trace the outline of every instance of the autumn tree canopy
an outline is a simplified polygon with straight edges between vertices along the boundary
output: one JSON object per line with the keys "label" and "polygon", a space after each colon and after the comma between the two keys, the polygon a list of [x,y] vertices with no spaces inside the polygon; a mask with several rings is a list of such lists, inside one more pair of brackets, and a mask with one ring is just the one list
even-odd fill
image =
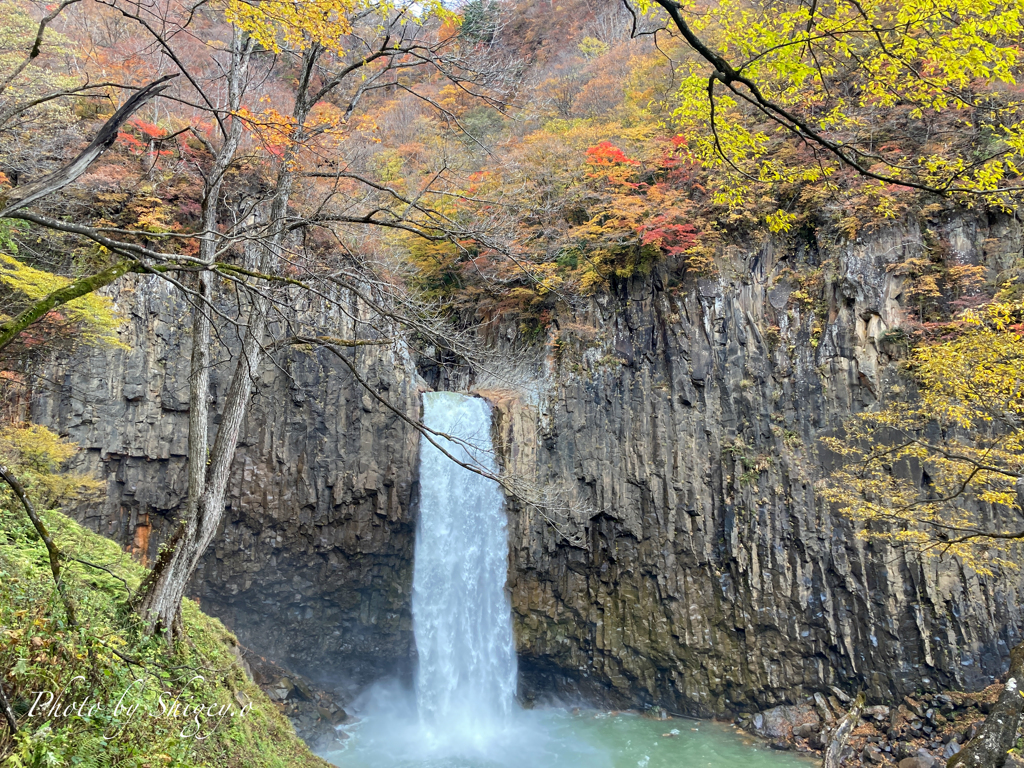
{"label": "autumn tree canopy", "polygon": [[989,205],[1013,211],[1020,202],[1024,153],[1024,94],[1019,83],[1022,71],[1020,32],[1024,9],[1020,1],[932,0],[905,2],[842,0],[836,2],[752,3],[734,0],[706,5],[665,0],[642,0],[640,11],[666,11],[691,54],[678,70],[680,79],[673,115],[680,130],[697,139],[688,144],[690,156],[715,171],[717,197],[736,203],[758,185],[770,185],[781,203],[767,221],[773,231],[787,230],[797,217],[795,210],[814,193],[840,190],[851,183],[866,185],[880,217],[893,217],[892,189],[904,188],[949,196],[968,206]]}

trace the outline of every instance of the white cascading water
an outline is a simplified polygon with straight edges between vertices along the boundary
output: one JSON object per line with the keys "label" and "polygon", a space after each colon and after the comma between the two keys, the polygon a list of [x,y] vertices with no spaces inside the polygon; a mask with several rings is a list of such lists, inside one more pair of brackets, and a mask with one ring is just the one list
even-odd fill
{"label": "white cascading water", "polygon": [[[416,678],[416,698],[421,721],[430,740],[481,747],[506,725],[515,704],[517,670],[509,599],[506,589],[508,555],[507,520],[498,484],[455,463],[429,441],[421,437],[420,482],[420,509],[416,536],[412,604],[413,622],[419,662]],[[423,395],[423,421],[429,429],[456,439],[432,438],[452,456],[492,472],[496,469],[492,448],[490,406],[484,399],[447,392],[431,392]]]}

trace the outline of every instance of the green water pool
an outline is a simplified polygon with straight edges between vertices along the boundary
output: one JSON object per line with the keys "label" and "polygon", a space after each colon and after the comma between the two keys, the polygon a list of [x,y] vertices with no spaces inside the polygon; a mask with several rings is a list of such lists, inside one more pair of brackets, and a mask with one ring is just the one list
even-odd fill
{"label": "green water pool", "polygon": [[498,731],[486,733],[429,734],[413,718],[370,716],[354,726],[345,727],[350,736],[344,748],[323,756],[339,768],[810,768],[819,762],[796,753],[776,751],[725,724],[677,719],[653,720],[629,713],[612,713],[587,710],[539,709],[516,712],[508,725]]}

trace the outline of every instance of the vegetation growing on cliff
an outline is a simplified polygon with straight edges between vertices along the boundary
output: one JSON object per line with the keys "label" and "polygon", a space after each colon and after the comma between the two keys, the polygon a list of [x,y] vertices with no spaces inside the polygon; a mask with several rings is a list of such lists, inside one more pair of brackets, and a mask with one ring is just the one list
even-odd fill
{"label": "vegetation growing on cliff", "polygon": [[950,339],[914,348],[909,368],[918,386],[911,398],[897,397],[882,408],[863,413],[847,422],[844,436],[824,438],[824,443],[844,459],[844,466],[832,474],[824,496],[864,526],[864,536],[912,547],[935,556],[955,556],[975,571],[987,574],[1000,567],[1020,566],[1019,544],[1024,538],[1024,412],[1024,304],[993,303],[965,314]]}
{"label": "vegetation growing on cliff", "polygon": [[[891,392],[887,404],[848,420],[843,436],[826,437],[822,441],[845,462],[829,476],[823,496],[857,523],[862,536],[937,557],[954,557],[967,567],[983,575],[1020,568],[1024,524],[1024,304],[995,302],[965,314],[949,339],[916,347],[909,365],[917,388],[911,393]],[[1013,743],[1024,703],[1015,685],[1007,683],[993,714],[955,762],[967,766],[997,765]],[[1009,680],[1024,673],[1024,644],[1012,650]]]}

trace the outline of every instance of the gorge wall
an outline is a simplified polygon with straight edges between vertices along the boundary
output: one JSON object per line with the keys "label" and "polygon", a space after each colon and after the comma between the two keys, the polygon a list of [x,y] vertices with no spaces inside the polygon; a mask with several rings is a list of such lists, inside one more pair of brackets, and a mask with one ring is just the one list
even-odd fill
{"label": "gorge wall", "polygon": [[[835,684],[883,699],[921,687],[987,685],[1023,628],[1015,576],[992,580],[857,540],[847,524],[831,515],[814,494],[831,461],[816,440],[898,383],[904,285],[889,267],[925,249],[917,226],[889,227],[852,243],[801,242],[730,254],[718,278],[677,284],[662,270],[623,281],[554,325],[537,372],[543,386],[518,392],[515,382],[478,382],[496,404],[496,430],[505,466],[541,487],[553,482],[578,504],[546,510],[510,502],[510,582],[524,695],[561,694],[703,714],[771,706]],[[265,368],[237,461],[225,528],[193,586],[205,609],[224,618],[246,645],[302,670],[362,681],[409,666],[412,656],[410,601],[417,434],[364,394],[342,366],[326,357],[295,349]],[[188,337],[177,320],[187,311],[162,285],[145,278],[119,299],[130,319],[123,339],[131,351],[105,350],[56,363],[33,400],[33,418],[71,436],[86,448],[84,461],[108,478],[108,502],[75,511],[87,524],[151,558],[184,494]],[[1019,222],[995,219],[936,223],[953,261],[1005,269],[1022,255]],[[369,347],[353,354],[370,381],[395,405],[417,414],[420,379],[411,356]],[[812,269],[829,264],[821,295],[805,300],[791,269]],[[504,327],[495,347],[515,347],[514,328]]]}
{"label": "gorge wall", "polygon": [[[410,509],[415,489],[418,433],[360,389],[347,367],[323,350],[290,349],[276,353],[261,371],[229,483],[226,519],[190,589],[206,611],[222,618],[251,649],[317,679],[338,670],[348,682],[359,684],[410,666],[413,649],[410,604],[414,525]],[[151,563],[185,497],[190,339],[189,308],[168,284],[146,276],[121,285],[115,297],[127,320],[121,338],[128,350],[102,349],[54,364],[36,388],[32,403],[32,420],[51,425],[83,446],[82,463],[108,482],[105,502],[73,511],[82,522],[125,545],[135,556]],[[361,376],[394,404],[417,418],[420,409],[416,370],[410,358],[368,347],[351,353]],[[298,316],[353,339],[360,308],[353,302],[346,315],[317,306],[307,306]],[[221,337],[212,373],[213,411],[219,411],[231,372],[222,364],[238,339]]]}
{"label": "gorge wall", "polygon": [[[1020,641],[1021,617],[1015,579],[985,581],[956,567],[856,539],[848,523],[833,516],[814,494],[832,460],[816,440],[900,382],[897,368],[906,351],[891,332],[904,324],[903,283],[890,266],[923,254],[922,233],[911,225],[829,248],[812,240],[797,248],[738,255],[731,274],[673,291],[662,274],[628,280],[556,332],[550,389],[536,408],[514,399],[499,402],[499,427],[506,445],[535,442],[536,455],[506,459],[518,472],[534,472],[539,484],[568,476],[587,489],[593,512],[549,521],[526,508],[513,515],[511,585],[524,682],[530,691],[561,690],[624,705],[638,700],[684,712],[709,714],[770,706],[837,685],[855,693],[862,685],[875,700],[890,700],[919,688],[984,686],[1002,671],[1008,648]],[[953,261],[1006,269],[1022,253],[1018,222],[947,223],[942,233]],[[787,268],[811,269],[833,256],[817,306],[794,296],[797,286]]]}

